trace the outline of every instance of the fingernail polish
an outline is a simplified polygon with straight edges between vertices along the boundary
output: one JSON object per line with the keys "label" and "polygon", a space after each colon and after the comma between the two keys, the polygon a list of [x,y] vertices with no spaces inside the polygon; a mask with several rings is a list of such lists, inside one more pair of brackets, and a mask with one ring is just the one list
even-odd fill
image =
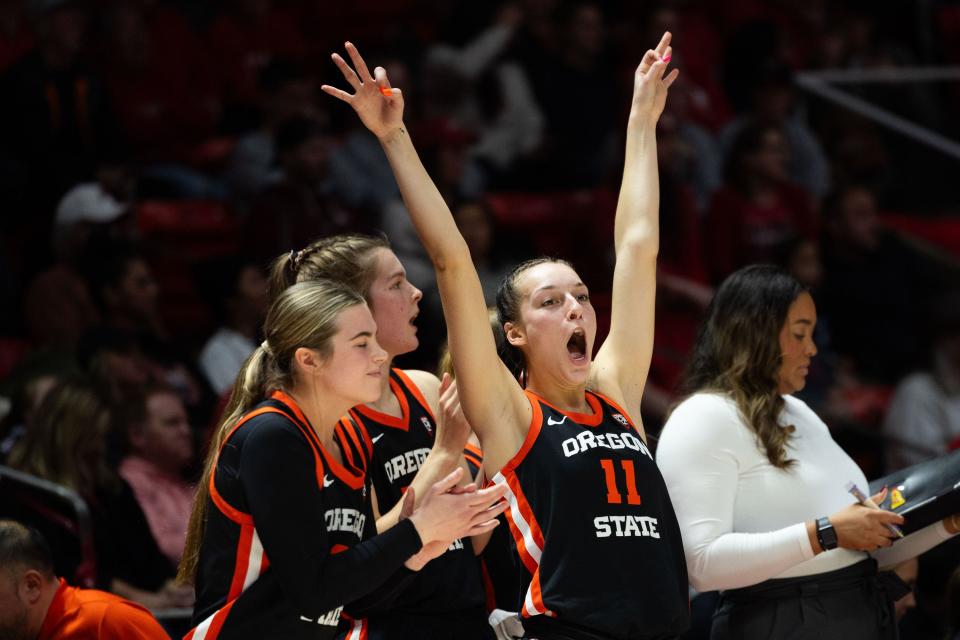
{"label": "fingernail polish", "polygon": [[672,55],[669,55],[669,54],[665,56],[662,59],[663,62],[668,63],[671,61],[672,57]]}

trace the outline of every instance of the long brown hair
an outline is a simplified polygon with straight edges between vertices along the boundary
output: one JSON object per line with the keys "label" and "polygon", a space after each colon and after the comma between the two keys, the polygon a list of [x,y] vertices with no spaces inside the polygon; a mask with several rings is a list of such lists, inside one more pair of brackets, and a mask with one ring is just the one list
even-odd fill
{"label": "long brown hair", "polygon": [[211,441],[202,476],[198,486],[188,527],[185,548],[178,572],[178,581],[191,584],[195,578],[209,501],[209,484],[221,446],[232,428],[242,417],[275,390],[292,388],[294,381],[293,359],[295,350],[302,347],[318,350],[324,359],[332,354],[331,338],[336,333],[339,314],[345,309],[365,302],[358,293],[342,284],[325,280],[296,283],[280,292],[268,311],[264,326],[265,341],[251,354],[238,374],[222,422]]}
{"label": "long brown hair", "polygon": [[684,398],[699,392],[719,392],[732,396],[743,420],[755,434],[770,463],[780,469],[789,469],[795,461],[788,459],[786,449],[795,428],[791,425],[780,426],[779,419],[785,403],[779,391],[778,375],[781,363],[780,332],[786,320],[790,306],[805,289],[788,273],[777,267],[766,265],[754,265],[743,268],[729,276],[720,286],[707,311],[707,317],[701,326],[680,388]]}
{"label": "long brown hair", "polygon": [[92,383],[78,376],[71,376],[57,383],[44,397],[32,415],[26,434],[11,452],[8,463],[12,467],[72,489],[89,500],[98,488],[112,487],[117,480],[107,467],[104,460],[107,432],[111,425],[112,414],[104,393]]}
{"label": "long brown hair", "polygon": [[389,249],[390,245],[385,237],[356,234],[345,234],[320,239],[310,244],[302,250],[281,255],[273,262],[270,279],[270,299],[274,300],[286,288],[297,282],[321,279],[342,283],[358,292],[366,298],[377,274],[376,254],[378,249]]}

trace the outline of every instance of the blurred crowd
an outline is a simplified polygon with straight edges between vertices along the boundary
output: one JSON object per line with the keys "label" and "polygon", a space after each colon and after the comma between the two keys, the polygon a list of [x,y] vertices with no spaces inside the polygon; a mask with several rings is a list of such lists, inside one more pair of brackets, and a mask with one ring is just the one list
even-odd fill
{"label": "blurred crowd", "polygon": [[[0,318],[0,456],[5,464],[70,487],[91,503],[98,551],[97,584],[156,608],[190,605],[191,593],[169,582],[180,553],[198,460],[241,364],[260,341],[259,330],[267,305],[265,269],[270,260],[324,235],[348,231],[384,233],[424,296],[419,321],[422,348],[401,365],[434,369],[444,337],[442,313],[430,264],[411,227],[383,152],[343,105],[318,90],[340,78],[329,57],[348,37],[404,91],[408,128],[468,242],[490,303],[505,269],[541,252],[569,258],[589,284],[610,282],[612,225],[633,69],[665,29],[673,32],[674,63],[681,71],[659,126],[661,233],[656,347],[642,415],[656,434],[714,286],[733,270],[753,262],[779,263],[811,289],[818,306],[817,355],[803,396],[871,478],[960,447],[960,204],[952,181],[960,162],[798,88],[797,75],[808,71],[895,69],[960,63],[960,2],[879,3],[862,0],[600,1],[520,0],[513,2],[250,0],[199,3],[171,0],[0,0],[0,285],[5,311]],[[959,135],[960,84],[910,82],[845,88],[949,138]],[[943,637],[947,578],[921,561],[918,615],[907,614],[908,638]],[[591,291],[602,329],[609,312],[609,291]]]}

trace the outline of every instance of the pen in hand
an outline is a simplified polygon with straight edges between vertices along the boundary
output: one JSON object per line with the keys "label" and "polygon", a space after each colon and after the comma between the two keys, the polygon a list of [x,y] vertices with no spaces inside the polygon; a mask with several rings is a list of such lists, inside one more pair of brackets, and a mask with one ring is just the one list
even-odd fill
{"label": "pen in hand", "polygon": [[[866,507],[874,509],[880,509],[880,507],[874,503],[872,499],[864,494],[856,484],[850,481],[847,485],[848,492],[851,493],[860,504]],[[886,528],[898,538],[903,538],[904,535],[901,529],[897,525],[890,523],[885,524]]]}

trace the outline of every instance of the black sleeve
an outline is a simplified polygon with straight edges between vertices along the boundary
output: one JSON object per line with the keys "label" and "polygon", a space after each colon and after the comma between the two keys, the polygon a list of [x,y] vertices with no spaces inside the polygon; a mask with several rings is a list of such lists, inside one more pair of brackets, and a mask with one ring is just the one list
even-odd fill
{"label": "black sleeve", "polygon": [[[410,570],[402,566],[397,572],[381,585],[363,597],[347,603],[345,609],[349,615],[355,619],[364,619],[374,614],[388,612],[398,596],[403,592],[418,573]],[[368,501],[365,505],[366,520],[363,535],[365,541],[377,535],[376,520],[371,501]]]}
{"label": "black sleeve", "polygon": [[306,617],[315,618],[347,602],[354,601],[380,586],[400,569],[405,561],[422,547],[421,541],[413,525],[408,521],[340,553],[331,555],[324,520],[324,502],[316,479],[313,453],[302,435],[286,420],[272,417],[249,425],[240,460],[240,479],[246,501],[270,564],[287,598]]}
{"label": "black sleeve", "polygon": [[345,606],[346,611],[353,619],[362,619],[378,613],[384,613],[390,611],[398,596],[404,592],[418,573],[410,570],[405,567],[401,567],[387,580],[376,589],[356,600],[348,602]]}

